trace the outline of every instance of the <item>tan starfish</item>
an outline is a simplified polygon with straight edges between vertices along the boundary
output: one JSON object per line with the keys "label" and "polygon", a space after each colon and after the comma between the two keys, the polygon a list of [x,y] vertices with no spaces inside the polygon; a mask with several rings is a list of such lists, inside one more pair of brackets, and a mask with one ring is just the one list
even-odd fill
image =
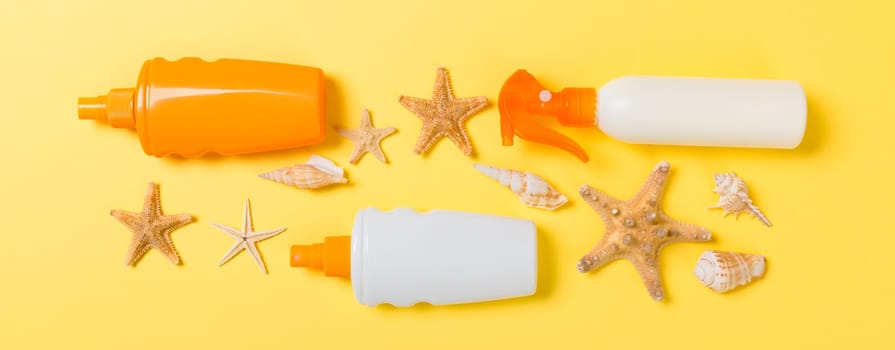
{"label": "tan starfish", "polygon": [[349,139],[354,143],[354,149],[349,162],[355,165],[365,153],[372,153],[380,162],[387,163],[387,160],[380,146],[380,141],[397,130],[393,127],[379,128],[374,128],[371,122],[368,109],[363,109],[362,112],[361,124],[359,128],[353,130],[341,129],[337,129],[337,132]]}
{"label": "tan starfish", "polygon": [[244,208],[244,214],[242,230],[216,223],[210,223],[224,232],[234,238],[236,242],[219,262],[220,267],[244,249],[252,256],[262,272],[267,273],[265,265],[256,246],[257,242],[274,236],[284,231],[287,228],[281,228],[258,232],[254,231],[249,200],[247,198]]}
{"label": "tan starfish", "polygon": [[711,233],[705,228],[673,220],[661,211],[660,202],[670,168],[669,163],[662,161],[653,169],[646,182],[635,196],[627,201],[621,201],[589,186],[582,186],[579,192],[583,199],[600,215],[606,226],[606,233],[596,246],[580,259],[577,265],[579,272],[587,272],[598,268],[612,261],[623,258],[628,260],[634,265],[652,298],[658,301],[663,299],[664,294],[657,265],[659,249],[668,244],[678,242],[699,242],[711,240]]}
{"label": "tan starfish", "polygon": [[126,265],[133,265],[152,247],[157,249],[176,265],[180,263],[180,259],[170,237],[171,232],[191,222],[192,218],[190,214],[163,215],[160,202],[160,197],[157,184],[149,183],[145,198],[142,213],[136,213],[119,210],[111,210],[110,214],[127,226],[132,232],[133,237],[126,258]]}
{"label": "tan starfish", "polygon": [[454,95],[446,68],[438,68],[432,99],[428,100],[400,95],[399,101],[402,105],[418,116],[423,122],[422,129],[417,143],[414,150],[416,154],[422,154],[432,147],[436,141],[445,136],[454,142],[466,156],[470,156],[472,152],[472,146],[463,124],[471,115],[481,110],[487,106],[487,98],[483,96],[456,99]]}

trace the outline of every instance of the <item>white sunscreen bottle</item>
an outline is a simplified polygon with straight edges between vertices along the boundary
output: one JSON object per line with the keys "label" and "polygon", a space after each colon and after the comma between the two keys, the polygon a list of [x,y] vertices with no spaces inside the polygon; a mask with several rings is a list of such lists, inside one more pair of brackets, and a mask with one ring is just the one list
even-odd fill
{"label": "white sunscreen bottle", "polygon": [[291,266],[321,269],[325,275],[347,277],[351,279],[355,295],[359,303],[370,306],[386,303],[396,306],[410,306],[422,302],[437,305],[479,302],[532,295],[536,291],[537,273],[537,235],[534,223],[527,220],[472,213],[436,210],[421,214],[410,209],[398,209],[386,212],[371,208],[359,211],[356,216],[352,236],[327,237],[322,244],[292,246]]}

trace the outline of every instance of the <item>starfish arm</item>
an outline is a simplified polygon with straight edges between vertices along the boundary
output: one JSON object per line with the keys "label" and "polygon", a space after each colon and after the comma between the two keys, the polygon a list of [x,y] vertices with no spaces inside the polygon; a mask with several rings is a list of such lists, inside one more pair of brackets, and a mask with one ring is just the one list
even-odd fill
{"label": "starfish arm", "polygon": [[254,230],[253,229],[251,211],[250,203],[246,198],[244,206],[243,231],[244,235]]}
{"label": "starfish arm", "polygon": [[400,96],[399,103],[412,112],[421,119],[425,119],[434,118],[436,114],[436,107],[433,101],[407,96]]}
{"label": "starfish arm", "polygon": [[143,257],[150,247],[148,240],[144,237],[139,237],[135,234],[131,241],[127,254],[125,261],[126,265],[134,265]]}
{"label": "starfish arm", "polygon": [[398,130],[394,127],[385,127],[383,128],[378,128],[374,129],[374,135],[375,133],[377,139],[381,139],[386,137],[396,132]]}
{"label": "starfish arm", "polygon": [[371,150],[368,152],[374,155],[379,161],[383,163],[388,163],[387,159],[385,155],[380,147],[376,147]]}
{"label": "starfish arm", "polygon": [[658,207],[661,202],[665,186],[670,170],[670,166],[667,162],[663,161],[654,167],[644,184],[638,192],[629,202],[634,203],[648,203],[652,206]]}
{"label": "starfish arm", "polygon": [[708,229],[695,225],[686,223],[671,219],[666,216],[662,215],[663,226],[668,229],[668,236],[664,244],[679,242],[706,242],[712,240],[712,235]]}
{"label": "starfish arm", "polygon": [[357,164],[364,154],[367,153],[363,148],[357,145],[356,144],[354,149],[349,159],[349,163],[353,164]]}
{"label": "starfish arm", "polygon": [[433,96],[432,100],[440,104],[446,103],[454,99],[453,91],[448,72],[444,67],[439,67],[437,70],[435,84],[433,90]]}
{"label": "starfish arm", "polygon": [[212,221],[211,225],[219,229],[233,238],[241,240],[244,236],[244,233],[234,228],[224,225],[217,223],[213,223]]}
{"label": "starfish arm", "polygon": [[637,254],[628,256],[627,260],[633,264],[646,288],[650,296],[656,301],[661,301],[664,297],[664,292],[657,264],[657,254]]}
{"label": "starfish arm", "polygon": [[244,249],[246,249],[247,243],[241,239],[234,243],[234,244],[228,251],[220,260],[218,263],[218,266],[221,266],[232,258]]}
{"label": "starfish arm", "polygon": [[375,148],[381,148],[380,145],[383,139],[389,136],[398,130],[394,127],[387,127],[383,128],[372,129],[371,132],[373,136],[373,142],[372,142],[375,146]]}
{"label": "starfish arm", "polygon": [[464,121],[479,111],[487,107],[488,103],[487,98],[482,96],[458,99],[451,102],[450,107],[453,111],[458,111],[452,114],[457,116],[457,121],[462,122]]}
{"label": "starfish arm", "polygon": [[346,138],[355,142],[357,141],[358,135],[359,134],[357,130],[341,129],[336,128],[337,133]]}
{"label": "starfish arm", "polygon": [[462,125],[455,125],[445,135],[453,142],[454,142],[464,155],[469,156],[472,154],[473,148],[470,140],[465,130]]}
{"label": "starfish arm", "polygon": [[246,249],[250,254],[252,256],[256,263],[259,267],[265,274],[267,273],[266,266],[265,266],[261,256],[254,243],[250,244],[246,243]]}
{"label": "starfish arm", "polygon": [[368,129],[373,128],[369,112],[367,109],[363,109],[362,111],[361,124],[360,129]]}
{"label": "starfish arm", "polygon": [[433,127],[427,124],[424,121],[424,124],[419,136],[418,141],[414,149],[414,152],[421,155],[428,151],[438,140],[442,135]]}
{"label": "starfish arm", "polygon": [[154,217],[161,216],[160,195],[158,189],[158,185],[155,183],[148,183],[147,190],[144,199],[143,213],[147,215],[151,218]]}
{"label": "starfish arm", "polygon": [[579,194],[587,203],[601,218],[607,227],[607,231],[611,230],[615,227],[620,208],[622,208],[625,203],[599,190],[589,186],[585,185],[579,189]]}
{"label": "starfish arm", "polygon": [[137,224],[140,220],[142,214],[120,210],[114,209],[110,211],[110,215],[112,216],[120,222],[132,229],[137,227]]}
{"label": "starfish arm", "polygon": [[248,235],[247,238],[253,242],[257,242],[274,236],[286,230],[286,228],[277,228],[279,229],[266,230],[268,231],[255,232]]}
{"label": "starfish arm", "polygon": [[157,218],[153,225],[163,231],[169,232],[179,228],[188,224],[192,222],[192,218],[191,214],[183,213],[185,214],[167,215],[161,216]]}
{"label": "starfish arm", "polygon": [[152,246],[158,250],[173,264],[177,265],[181,262],[178,254],[170,238],[169,232],[164,232],[160,234],[160,237],[154,237],[151,241]]}
{"label": "starfish arm", "polygon": [[577,262],[577,270],[582,273],[592,271],[599,268],[608,263],[620,258],[618,247],[613,244],[608,242],[605,237]]}

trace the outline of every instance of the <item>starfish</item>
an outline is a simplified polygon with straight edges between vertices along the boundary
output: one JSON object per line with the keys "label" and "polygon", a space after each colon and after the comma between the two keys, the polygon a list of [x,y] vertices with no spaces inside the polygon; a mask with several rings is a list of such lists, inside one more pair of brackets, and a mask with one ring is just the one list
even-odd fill
{"label": "starfish", "polygon": [[623,258],[631,262],[635,267],[652,298],[657,301],[662,301],[664,294],[657,265],[659,250],[667,244],[678,242],[701,242],[711,240],[711,233],[705,228],[673,220],[661,211],[660,202],[670,167],[668,163],[663,161],[654,168],[638,193],[629,201],[621,201],[589,186],[582,186],[579,192],[582,198],[600,215],[606,226],[605,234],[598,244],[579,260],[577,268],[582,273],[594,270],[612,261]]}
{"label": "starfish", "polygon": [[472,146],[463,124],[469,117],[487,106],[487,98],[483,96],[456,99],[454,95],[446,68],[438,68],[432,99],[428,100],[400,95],[399,101],[403,106],[418,116],[423,122],[422,129],[417,143],[413,152],[422,154],[432,147],[436,141],[445,136],[454,142],[466,156],[470,156],[472,152]]}
{"label": "starfish", "polygon": [[258,232],[254,231],[251,216],[251,211],[248,198],[245,203],[244,210],[243,226],[241,230],[217,223],[210,223],[232,237],[237,241],[217,264],[221,266],[243,250],[246,250],[252,256],[262,272],[267,273],[264,263],[256,246],[257,242],[274,236],[284,231],[287,228],[281,228]]}
{"label": "starfish", "polygon": [[366,108],[362,110],[361,126],[355,130],[337,129],[338,133],[352,141],[355,146],[349,162],[355,165],[365,153],[370,153],[383,163],[387,163],[387,160],[380,146],[380,141],[397,130],[393,127],[379,128],[374,128],[371,122],[369,112]]}
{"label": "starfish", "polygon": [[157,184],[149,182],[144,201],[143,212],[135,213],[116,209],[111,210],[110,214],[128,227],[132,232],[133,237],[126,258],[126,265],[134,265],[152,246],[165,255],[175,265],[180,264],[180,259],[170,237],[171,232],[191,222],[193,217],[189,214],[163,215],[160,202],[160,197]]}

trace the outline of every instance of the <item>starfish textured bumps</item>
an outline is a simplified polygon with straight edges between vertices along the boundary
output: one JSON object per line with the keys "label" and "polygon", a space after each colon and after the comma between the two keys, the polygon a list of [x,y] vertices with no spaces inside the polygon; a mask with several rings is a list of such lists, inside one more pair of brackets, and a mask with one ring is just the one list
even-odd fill
{"label": "starfish textured bumps", "polygon": [[652,298],[659,302],[665,297],[658,269],[658,251],[667,244],[678,242],[702,242],[711,240],[711,234],[707,229],[671,219],[660,210],[660,202],[670,168],[669,163],[662,161],[655,167],[638,193],[629,201],[621,201],[591,187],[585,185],[579,191],[582,198],[600,215],[606,226],[605,234],[598,244],[579,260],[577,268],[582,273],[594,270],[612,261],[624,258],[634,265]]}
{"label": "starfish textured bumps", "polygon": [[378,128],[374,128],[370,119],[369,111],[363,108],[362,112],[361,125],[355,130],[337,129],[338,133],[351,140],[355,145],[354,150],[349,161],[352,164],[356,164],[365,153],[370,153],[383,163],[387,163],[387,160],[381,148],[380,143],[383,139],[396,131],[395,127]]}
{"label": "starfish textured bumps", "polygon": [[244,208],[244,214],[242,230],[216,223],[211,224],[235,239],[235,243],[219,262],[218,265],[221,266],[243,250],[246,250],[252,256],[262,272],[267,273],[265,265],[256,246],[257,242],[274,236],[286,230],[286,228],[281,228],[258,232],[254,231],[251,215],[249,200],[247,198]]}
{"label": "starfish textured bumps", "polygon": [[487,106],[487,98],[482,96],[467,98],[455,98],[446,68],[438,68],[432,99],[428,100],[412,97],[400,96],[399,101],[403,106],[418,116],[423,122],[419,138],[414,150],[418,154],[422,154],[432,147],[436,141],[445,136],[455,143],[466,156],[470,156],[472,152],[472,146],[463,124],[469,117]]}
{"label": "starfish textured bumps", "polygon": [[140,214],[121,210],[112,210],[109,214],[128,226],[133,236],[125,261],[127,265],[133,265],[152,247],[157,249],[176,265],[180,263],[180,259],[170,237],[171,232],[191,222],[192,218],[190,214],[163,215],[160,202],[160,196],[157,184],[150,182],[145,196],[143,210]]}

